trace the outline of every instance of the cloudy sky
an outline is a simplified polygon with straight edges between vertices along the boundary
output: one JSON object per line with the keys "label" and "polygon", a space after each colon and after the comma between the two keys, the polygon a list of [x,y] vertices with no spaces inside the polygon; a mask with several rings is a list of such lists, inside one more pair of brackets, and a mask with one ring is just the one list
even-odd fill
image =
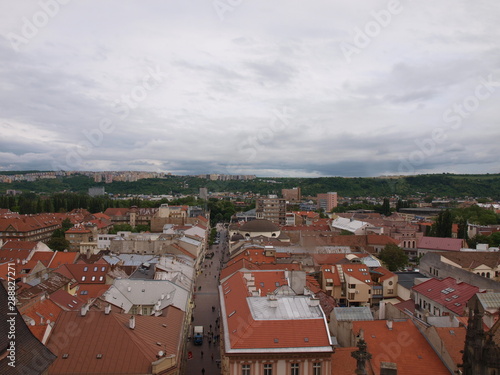
{"label": "cloudy sky", "polygon": [[500,27],[500,4],[499,0],[383,1],[218,0],[104,1],[58,0],[0,1],[0,170],[142,170],[188,174],[209,173],[254,174],[261,176],[370,176],[425,173],[500,173]]}

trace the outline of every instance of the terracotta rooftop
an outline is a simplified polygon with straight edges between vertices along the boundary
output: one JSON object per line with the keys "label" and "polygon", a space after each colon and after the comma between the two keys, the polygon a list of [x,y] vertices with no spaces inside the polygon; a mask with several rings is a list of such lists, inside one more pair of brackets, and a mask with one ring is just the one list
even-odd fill
{"label": "terracotta rooftop", "polygon": [[75,311],[79,310],[81,306],[86,302],[77,296],[74,296],[63,290],[58,290],[50,295],[50,299],[57,305],[62,309],[66,311]]}
{"label": "terracotta rooftop", "polygon": [[468,300],[476,294],[479,290],[479,288],[464,282],[457,282],[457,280],[451,277],[447,277],[447,278],[440,280],[433,278],[413,287],[413,291],[420,294],[437,303],[458,315],[463,315]]}
{"label": "terracotta rooftop", "polygon": [[441,339],[444,346],[452,358],[454,363],[458,364],[462,363],[462,355],[463,355],[460,351],[464,350],[466,337],[466,327],[456,327],[452,328],[448,327],[435,327],[436,331]]}
{"label": "terracotta rooftop", "polygon": [[441,375],[450,375],[449,371],[417,328],[410,320],[404,321],[394,321],[391,330],[387,326],[387,321],[383,320],[377,320],[373,321],[353,321],[353,331],[356,335],[362,328],[364,332],[364,338],[367,344],[367,351],[373,355],[369,365],[374,374],[380,374],[380,362],[392,362],[397,363],[398,375],[420,375],[424,374]]}
{"label": "terracotta rooftop", "polygon": [[280,229],[277,225],[270,221],[265,219],[257,219],[244,223],[239,229],[240,231],[245,232],[245,231],[250,232],[273,232],[280,231]]}
{"label": "terracotta rooftop", "polygon": [[80,284],[104,284],[106,281],[106,276],[109,269],[109,264],[92,264],[78,263],[76,264],[66,264],[59,267],[57,271],[62,274],[77,281]]}
{"label": "terracotta rooftop", "polygon": [[444,252],[436,254],[440,255],[466,269],[473,269],[484,264],[485,265],[491,268],[497,268],[500,264],[500,252]]}
{"label": "terracotta rooftop", "polygon": [[363,264],[356,264],[350,263],[352,264],[342,264],[342,269],[344,273],[345,274],[350,276],[369,285],[373,285],[374,284],[372,280],[371,279],[369,267]]}
{"label": "terracotta rooftop", "polygon": [[[247,287],[247,283],[241,271],[233,275],[219,287],[222,301],[222,327],[225,331],[226,345],[226,352],[234,352],[242,349],[246,350],[251,349],[255,352],[263,351],[292,352],[296,351],[301,352],[312,348],[316,351],[331,351],[329,335],[321,310],[318,305],[316,312],[319,316],[306,318],[286,319],[254,318],[254,314],[261,316],[266,314],[264,307],[267,303],[267,297],[251,297],[257,299],[252,313],[247,297],[251,295]],[[289,312],[299,314],[299,310],[293,309]],[[278,277],[274,282],[279,282],[282,277]],[[257,309],[257,305],[262,307]]]}
{"label": "terracotta rooftop", "polygon": [[[184,313],[172,306],[163,311],[164,316],[135,316],[135,329],[129,329],[130,314],[119,314],[112,312],[108,315],[100,311],[88,311],[85,317],[80,316],[80,312],[62,312],[57,321],[47,345],[58,357],[49,370],[50,374],[140,374],[152,373],[151,364],[158,359],[157,354],[161,349],[169,355],[176,355],[179,362],[180,356],[180,342]],[[56,339],[64,333],[68,343],[62,347]],[[69,336],[65,332],[73,332]]]}
{"label": "terracotta rooftop", "polygon": [[48,323],[55,322],[62,310],[59,306],[49,299],[45,299],[45,300],[38,302],[26,309],[20,311],[28,325],[28,327],[38,340],[42,341]]}
{"label": "terracotta rooftop", "polygon": [[417,246],[420,249],[424,249],[442,251],[460,251],[464,244],[464,240],[455,238],[424,237],[420,238],[420,240]]}
{"label": "terracotta rooftop", "polygon": [[[346,347],[342,348],[336,348],[334,354],[332,354],[332,359],[331,364],[332,370],[331,375],[354,375],[357,368],[356,360],[352,357],[351,353],[359,349],[356,347]],[[370,368],[367,368],[367,375],[375,375]]]}
{"label": "terracotta rooftop", "polygon": [[80,254],[76,252],[61,252],[59,251],[55,253],[54,257],[50,263],[48,268],[55,269],[64,264],[71,264],[75,263],[78,258]]}

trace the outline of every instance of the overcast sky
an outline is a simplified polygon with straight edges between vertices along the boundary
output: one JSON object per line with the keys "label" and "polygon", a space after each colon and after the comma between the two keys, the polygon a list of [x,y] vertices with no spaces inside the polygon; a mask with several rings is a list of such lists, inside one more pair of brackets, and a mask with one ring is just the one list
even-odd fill
{"label": "overcast sky", "polygon": [[143,170],[182,174],[221,173],[269,176],[369,176],[427,173],[500,173],[500,27],[500,4],[499,0],[381,1],[220,0],[102,1],[60,0],[0,1],[0,170]]}

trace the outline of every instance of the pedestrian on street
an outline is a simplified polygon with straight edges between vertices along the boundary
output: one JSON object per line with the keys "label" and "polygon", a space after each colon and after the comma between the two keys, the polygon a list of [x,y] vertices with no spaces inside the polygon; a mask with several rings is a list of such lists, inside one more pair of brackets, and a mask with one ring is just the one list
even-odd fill
{"label": "pedestrian on street", "polygon": [[211,357],[212,363],[214,361],[214,357],[212,352]]}
{"label": "pedestrian on street", "polygon": [[201,358],[203,358],[203,356],[204,352],[202,350],[201,352]]}
{"label": "pedestrian on street", "polygon": [[201,371],[203,375],[204,373],[205,375],[205,370],[203,367]]}

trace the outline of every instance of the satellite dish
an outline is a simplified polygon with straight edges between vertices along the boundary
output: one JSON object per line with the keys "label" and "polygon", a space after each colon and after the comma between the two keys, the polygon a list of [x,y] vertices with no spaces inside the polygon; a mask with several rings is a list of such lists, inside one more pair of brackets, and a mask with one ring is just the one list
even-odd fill
{"label": "satellite dish", "polygon": [[158,353],[158,357],[163,357],[165,353],[164,351],[159,351]]}

